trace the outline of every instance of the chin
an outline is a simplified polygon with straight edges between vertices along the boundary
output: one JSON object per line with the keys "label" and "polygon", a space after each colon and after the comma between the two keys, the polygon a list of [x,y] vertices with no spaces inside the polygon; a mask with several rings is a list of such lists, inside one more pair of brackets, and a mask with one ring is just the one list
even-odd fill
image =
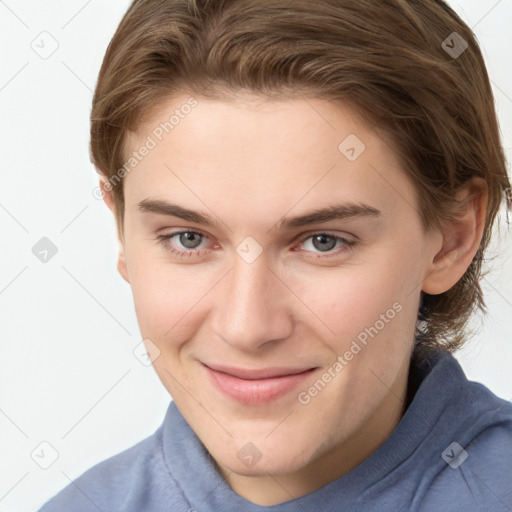
{"label": "chin", "polygon": [[276,475],[280,475],[292,473],[300,470],[306,466],[314,458],[317,451],[312,447],[305,449],[300,447],[300,443],[296,444],[288,441],[281,440],[279,448],[263,438],[259,441],[249,442],[227,448],[223,453],[212,453],[213,457],[224,467],[237,474],[249,477],[264,476],[269,474]]}
{"label": "chin", "polygon": [[248,477],[253,477],[273,475],[284,475],[296,472],[306,466],[306,460],[297,461],[292,453],[290,456],[286,455],[281,455],[281,460],[263,460],[263,458],[250,468],[238,460],[233,461],[233,465],[226,465],[227,468],[237,474]]}

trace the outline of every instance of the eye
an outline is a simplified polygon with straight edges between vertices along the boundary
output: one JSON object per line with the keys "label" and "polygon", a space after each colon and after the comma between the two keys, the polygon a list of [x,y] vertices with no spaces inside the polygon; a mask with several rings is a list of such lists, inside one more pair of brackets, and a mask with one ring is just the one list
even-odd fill
{"label": "eye", "polygon": [[176,233],[172,238],[178,237],[177,240],[184,248],[189,249],[194,249],[198,248],[203,240],[203,236],[199,233],[193,232],[182,232],[180,233]]}
{"label": "eye", "polygon": [[201,252],[201,249],[205,248],[208,238],[204,234],[194,231],[182,231],[178,232],[161,235],[157,237],[161,244],[173,254],[180,256],[189,256],[196,255]]}
{"label": "eye", "polygon": [[[334,234],[321,232],[312,234],[302,238],[299,245],[295,250],[300,250],[305,253],[307,257],[320,258],[324,257],[337,256],[347,251],[357,243],[354,241]],[[159,243],[163,245],[165,249],[174,255],[181,258],[188,257],[197,257],[202,255],[207,246],[210,239],[207,235],[197,231],[185,230],[157,236]]]}
{"label": "eye", "polygon": [[[349,240],[341,236],[327,233],[316,233],[302,239],[301,244],[304,251],[311,252],[317,257],[321,257],[322,253],[326,253],[326,256],[337,255],[348,250],[355,245],[355,241]],[[333,249],[339,249],[334,252]]]}

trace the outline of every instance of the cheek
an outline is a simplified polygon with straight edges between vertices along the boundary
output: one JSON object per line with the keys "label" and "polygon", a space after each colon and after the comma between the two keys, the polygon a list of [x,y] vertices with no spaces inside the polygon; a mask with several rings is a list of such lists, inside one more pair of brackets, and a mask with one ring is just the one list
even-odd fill
{"label": "cheek", "polygon": [[374,267],[366,268],[352,268],[342,269],[325,278],[313,277],[307,279],[303,277],[297,286],[301,291],[300,297],[308,309],[308,318],[319,323],[323,323],[327,333],[327,328],[339,338],[344,339],[353,337],[375,322],[392,307],[394,303],[401,300],[403,296],[400,284],[390,272],[382,272]]}
{"label": "cheek", "polygon": [[418,306],[414,291],[417,286],[418,274],[414,264],[407,260],[399,261],[399,255],[390,251],[383,251],[378,260],[367,264],[335,269],[328,278],[316,279],[312,276],[308,278],[302,277],[300,282],[301,298],[308,307],[304,320],[336,355],[344,357],[350,362],[346,374],[353,376],[356,369],[379,366],[381,362],[386,369],[379,370],[388,381],[393,379],[393,373],[400,364],[402,359],[412,346]]}
{"label": "cheek", "polygon": [[192,272],[190,266],[182,265],[172,265],[160,256],[156,257],[154,252],[140,250],[132,253],[128,263],[130,275],[130,283],[132,290],[137,318],[142,335],[148,337],[164,350],[166,346],[179,344],[180,340],[186,337],[194,325],[198,326],[198,317],[202,313],[201,302],[206,298],[214,283],[210,272],[196,268]]}

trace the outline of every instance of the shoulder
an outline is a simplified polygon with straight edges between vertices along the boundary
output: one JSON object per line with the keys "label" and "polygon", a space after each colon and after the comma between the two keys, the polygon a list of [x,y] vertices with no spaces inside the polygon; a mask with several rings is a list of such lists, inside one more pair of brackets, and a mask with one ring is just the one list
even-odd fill
{"label": "shoulder", "polygon": [[169,495],[168,499],[172,502],[172,497],[176,495],[172,488],[173,481],[166,468],[162,450],[162,428],[160,427],[154,434],[126,450],[94,466],[70,483],[61,491],[41,508],[39,512],[85,512],[103,510],[113,511],[128,510],[126,507],[138,502],[142,507],[151,497],[155,489],[161,486],[159,480],[165,480],[162,492]]}
{"label": "shoulder", "polygon": [[[482,384],[466,380],[444,411],[444,418],[436,435],[441,438],[440,453],[433,454],[434,463],[430,466],[431,472],[429,480],[428,491],[421,501],[420,510],[444,510],[472,512],[488,510],[498,511],[509,511],[512,507],[512,411],[512,404],[498,397]],[[449,437],[444,437],[442,428],[451,433]]]}

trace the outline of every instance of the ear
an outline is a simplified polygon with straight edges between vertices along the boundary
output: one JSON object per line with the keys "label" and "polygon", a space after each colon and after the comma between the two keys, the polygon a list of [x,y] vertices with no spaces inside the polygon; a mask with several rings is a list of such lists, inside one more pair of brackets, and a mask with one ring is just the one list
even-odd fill
{"label": "ear", "polygon": [[485,181],[479,178],[474,178],[457,193],[456,198],[458,205],[453,219],[445,223],[441,229],[442,239],[442,244],[440,248],[434,255],[427,269],[426,276],[422,286],[423,291],[432,295],[443,293],[455,285],[465,273],[479,248],[485,224],[488,196],[487,187]]}
{"label": "ear", "polygon": [[[105,203],[114,215],[116,219],[115,203],[111,185],[107,178],[101,175],[99,184],[102,196]],[[129,279],[125,256],[124,240],[119,235],[119,225],[118,227],[118,232],[119,250],[117,268],[120,274],[125,281],[129,283]]]}

